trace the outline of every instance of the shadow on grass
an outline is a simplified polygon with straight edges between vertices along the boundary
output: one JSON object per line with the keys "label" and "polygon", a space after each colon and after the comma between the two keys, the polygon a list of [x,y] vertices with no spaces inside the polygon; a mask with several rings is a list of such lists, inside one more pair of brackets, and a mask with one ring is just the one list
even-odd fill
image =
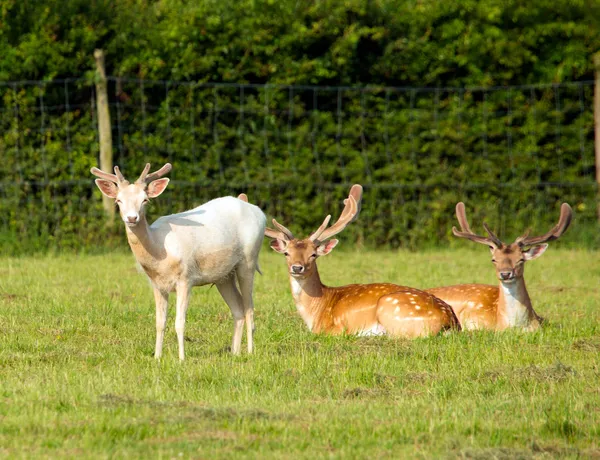
{"label": "shadow on grass", "polygon": [[234,422],[243,419],[249,421],[254,421],[265,420],[269,421],[284,420],[291,420],[296,417],[288,414],[276,414],[260,409],[237,409],[230,407],[225,407],[221,408],[202,406],[182,401],[162,401],[138,399],[133,398],[127,395],[109,394],[100,395],[98,399],[98,405],[109,408],[130,407],[145,407],[158,408],[168,411],[171,409],[176,410],[177,414],[176,416],[179,420],[188,422],[206,420],[224,422]]}

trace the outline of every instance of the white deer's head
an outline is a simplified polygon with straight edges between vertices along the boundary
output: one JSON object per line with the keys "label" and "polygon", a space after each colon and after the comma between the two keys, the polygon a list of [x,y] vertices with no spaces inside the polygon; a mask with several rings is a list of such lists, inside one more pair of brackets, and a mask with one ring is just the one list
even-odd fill
{"label": "white deer's head", "polygon": [[133,184],[126,180],[116,165],[114,169],[115,174],[106,173],[96,168],[91,168],[91,173],[100,178],[94,181],[102,193],[107,196],[114,199],[119,207],[121,218],[128,227],[134,227],[141,221],[145,211],[145,206],[149,201],[149,199],[159,196],[165,189],[169,182],[168,178],[160,178],[171,170],[172,166],[168,163],[154,173],[148,174],[151,165],[148,162],[140,176]]}

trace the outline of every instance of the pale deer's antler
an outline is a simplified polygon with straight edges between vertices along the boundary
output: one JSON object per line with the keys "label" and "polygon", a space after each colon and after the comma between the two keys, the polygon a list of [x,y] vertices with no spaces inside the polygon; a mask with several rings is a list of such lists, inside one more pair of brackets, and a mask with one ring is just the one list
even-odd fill
{"label": "pale deer's antler", "polygon": [[528,237],[529,231],[528,231],[523,235],[516,239],[516,243],[523,247],[541,244],[550,241],[558,239],[568,228],[572,219],[572,209],[568,203],[562,203],[561,208],[560,215],[558,223],[549,231],[541,236],[533,237]]}
{"label": "pale deer's antler", "polygon": [[117,166],[114,167],[115,174],[107,173],[93,166],[90,171],[92,174],[98,177],[115,183],[120,186],[123,185],[127,185],[128,183],[124,177]]}
{"label": "pale deer's antler", "polygon": [[467,220],[466,215],[465,206],[463,202],[459,202],[456,206],[456,216],[462,231],[458,231],[456,227],[452,227],[453,234],[458,237],[468,239],[475,242],[498,248],[500,248],[503,244],[499,238],[490,230],[485,222],[483,225],[489,237],[477,235],[472,231]]}
{"label": "pale deer's antler", "polygon": [[153,181],[163,176],[171,171],[172,167],[171,163],[167,163],[162,167],[158,170],[150,174],[148,174],[151,165],[148,162],[140,176],[136,181],[136,183],[143,184],[148,184]]}
{"label": "pale deer's antler", "polygon": [[363,188],[358,184],[352,185],[352,187],[348,197],[344,201],[345,207],[336,223],[327,229],[331,217],[329,214],[321,225],[309,238],[312,241],[324,241],[343,231],[347,225],[356,219],[360,211]]}

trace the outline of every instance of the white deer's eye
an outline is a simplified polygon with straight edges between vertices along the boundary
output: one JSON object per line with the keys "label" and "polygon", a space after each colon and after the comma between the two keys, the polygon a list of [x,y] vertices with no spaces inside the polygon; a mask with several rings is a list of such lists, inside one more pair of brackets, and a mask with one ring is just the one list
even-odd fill
{"label": "white deer's eye", "polygon": [[149,199],[144,199],[142,204],[146,204],[149,203]]}

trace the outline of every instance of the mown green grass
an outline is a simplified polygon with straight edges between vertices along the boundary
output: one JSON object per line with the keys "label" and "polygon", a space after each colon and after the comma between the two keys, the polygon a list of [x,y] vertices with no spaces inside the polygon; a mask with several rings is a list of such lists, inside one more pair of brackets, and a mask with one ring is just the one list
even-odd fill
{"label": "mown green grass", "polygon": [[[462,333],[410,341],[381,338],[329,337],[310,334],[293,307],[282,257],[264,249],[260,259],[264,275],[256,280],[256,354],[233,357],[227,352],[233,328],[230,313],[215,288],[195,288],[187,323],[186,362],[178,363],[172,303],[163,359],[159,363],[152,358],[155,330],[152,294],[145,277],[136,270],[131,254],[12,258],[0,258],[0,456],[9,457],[251,457],[292,458],[321,457],[450,457],[485,458],[600,456],[600,312],[600,253],[551,248],[541,259],[527,264],[526,277],[536,310],[549,322],[537,333]],[[458,251],[402,252],[337,251],[319,261],[324,283],[332,285],[378,281],[425,287],[462,282],[494,282],[493,269],[486,249]]]}

